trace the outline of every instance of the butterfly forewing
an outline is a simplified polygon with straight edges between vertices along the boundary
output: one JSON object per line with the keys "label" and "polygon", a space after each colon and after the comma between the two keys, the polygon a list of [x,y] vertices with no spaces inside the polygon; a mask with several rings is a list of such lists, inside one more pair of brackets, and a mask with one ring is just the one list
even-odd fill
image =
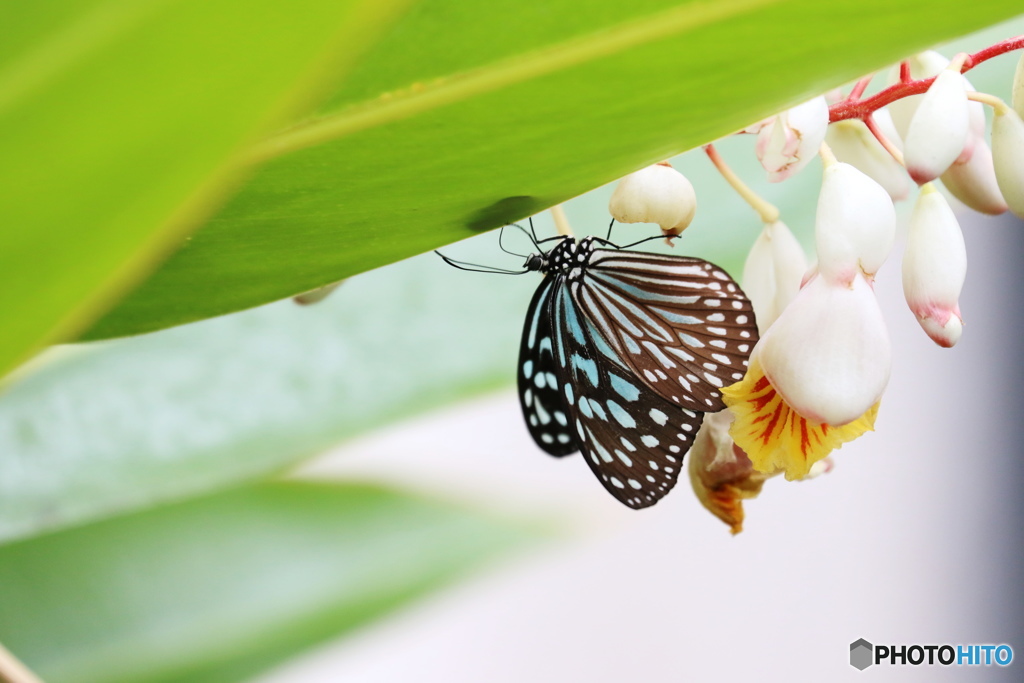
{"label": "butterfly forewing", "polygon": [[575,439],[594,473],[609,492],[628,507],[641,508],[653,505],[675,485],[685,455],[692,443],[703,417],[703,413],[679,408],[648,389],[615,360],[599,331],[580,311],[569,292],[576,284],[556,283],[554,287],[552,305],[555,333],[556,355],[562,382],[562,391]]}
{"label": "butterfly forewing", "polygon": [[576,452],[579,448],[569,421],[566,403],[560,392],[559,368],[554,356],[555,337],[552,333],[551,304],[555,278],[548,275],[534,295],[529,307],[520,347],[518,370],[518,387],[520,402],[529,432],[539,447],[551,455],[560,457]]}
{"label": "butterfly forewing", "polygon": [[750,352],[758,338],[752,306],[737,284],[720,268],[700,259],[597,248],[590,255],[585,276],[572,295],[586,320],[591,321],[610,350],[610,355],[653,391],[674,404],[692,410],[712,412],[724,409],[720,389],[742,379]]}

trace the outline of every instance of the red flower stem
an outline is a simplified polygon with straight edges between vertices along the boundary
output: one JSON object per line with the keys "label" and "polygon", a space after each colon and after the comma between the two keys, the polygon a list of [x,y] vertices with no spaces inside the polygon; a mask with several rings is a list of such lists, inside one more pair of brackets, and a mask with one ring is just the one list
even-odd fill
{"label": "red flower stem", "polygon": [[854,86],[846,100],[853,101],[858,101],[872,80],[873,75],[869,75],[859,80]]}
{"label": "red flower stem", "polygon": [[878,127],[873,115],[868,115],[863,121],[869,130],[883,147],[900,165],[905,166],[904,158],[901,151],[895,146],[893,142],[886,137]]}
{"label": "red flower stem", "polygon": [[[865,120],[875,111],[897,100],[913,95],[925,93],[935,79],[912,80],[895,84],[864,100],[849,98],[830,107],[830,123],[848,119],[858,119]],[[1011,51],[1024,48],[1024,36],[1018,36],[983,49],[966,57],[960,72],[965,72],[987,60]],[[901,66],[901,78],[904,71],[904,62]]]}
{"label": "red flower stem", "polygon": [[912,79],[910,66],[909,61],[905,60],[900,63],[900,79],[899,79],[901,83],[909,83]]}

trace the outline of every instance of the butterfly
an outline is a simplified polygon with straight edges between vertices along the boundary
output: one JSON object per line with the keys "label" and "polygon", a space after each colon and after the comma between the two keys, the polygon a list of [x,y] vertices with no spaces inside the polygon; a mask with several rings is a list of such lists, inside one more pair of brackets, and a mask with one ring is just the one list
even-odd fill
{"label": "butterfly", "polygon": [[521,339],[517,376],[519,400],[529,433],[540,449],[558,458],[580,451],[602,485],[621,503],[636,509],[652,506],[673,488],[705,414],[725,408],[720,389],[743,378],[750,352],[758,339],[753,307],[741,289],[724,270],[702,259],[630,250],[598,237],[576,238],[565,236],[546,252],[534,237],[539,252],[528,255],[523,271],[545,274],[529,305]]}

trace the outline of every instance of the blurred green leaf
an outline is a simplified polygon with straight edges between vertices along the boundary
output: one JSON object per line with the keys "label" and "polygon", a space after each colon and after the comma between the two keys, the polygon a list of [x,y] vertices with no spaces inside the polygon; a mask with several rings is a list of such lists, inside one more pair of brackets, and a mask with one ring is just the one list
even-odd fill
{"label": "blurred green leaf", "polygon": [[206,217],[240,179],[231,159],[250,142],[310,107],[312,99],[344,74],[406,0],[123,0],[66,0],[62,2],[6,2],[0,24],[0,308],[5,316],[0,342],[0,374],[46,342],[74,335],[109,307],[111,300],[144,276],[175,241]]}
{"label": "blurred green leaf", "polygon": [[362,625],[533,537],[521,528],[444,505],[369,487],[302,484],[275,484],[242,489],[0,547],[0,641],[50,683],[222,683],[244,679],[313,644]]}
{"label": "blurred green leaf", "polygon": [[916,0],[725,0],[706,2],[600,0],[583,6],[573,0],[504,0],[487,3],[427,0],[409,12],[366,58],[317,116],[260,145],[255,158],[271,159],[160,271],[87,334],[91,339],[144,332],[265,303],[407,257],[522,217],[608,182],[633,170],[734,131],[790,104],[885,65],[913,51],[1019,13],[1019,0],[964,3],[958,0],[935,0],[924,7]]}

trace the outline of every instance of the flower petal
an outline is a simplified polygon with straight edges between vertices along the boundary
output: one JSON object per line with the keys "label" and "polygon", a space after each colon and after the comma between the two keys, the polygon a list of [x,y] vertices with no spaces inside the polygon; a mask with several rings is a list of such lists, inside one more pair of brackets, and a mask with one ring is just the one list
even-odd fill
{"label": "flower petal", "polygon": [[831,451],[873,429],[878,407],[878,401],[856,419],[840,427],[835,427],[805,418],[786,403],[764,374],[757,356],[751,358],[744,380],[722,390],[724,401],[736,418],[730,432],[736,444],[747,454],[756,470],[768,474],[783,470],[788,480],[801,479],[809,474],[813,465],[827,456]]}
{"label": "flower petal", "polygon": [[994,168],[992,151],[984,140],[978,139],[975,144],[971,158],[966,162],[956,161],[941,177],[942,183],[954,197],[973,210],[990,215],[999,215],[1005,212],[1008,206],[999,188]]}
{"label": "flower petal", "polygon": [[760,492],[769,475],[756,471],[746,454],[736,446],[728,432],[732,423],[732,415],[728,410],[706,416],[687,457],[690,482],[698,499],[705,508],[729,526],[731,533],[735,535],[741,531],[744,518],[743,500],[755,498]]}
{"label": "flower petal", "polygon": [[758,157],[766,171],[770,182],[779,182],[791,176],[801,169],[815,157],[828,129],[829,114],[828,105],[824,97],[819,96],[781,113],[760,129],[755,149]]}
{"label": "flower petal", "polygon": [[912,178],[919,183],[929,182],[945,172],[963,153],[971,132],[971,119],[967,96],[968,84],[960,72],[946,68],[936,78],[922,99],[913,115],[904,140],[904,152],[907,170]]}
{"label": "flower petal", "polygon": [[997,109],[993,120],[992,137],[994,168],[999,187],[1011,211],[1020,218],[1024,218],[1024,122],[1014,109],[1001,110]]}
{"label": "flower petal", "polygon": [[855,420],[880,398],[888,382],[891,364],[891,347],[885,322],[871,287],[863,276],[857,274],[850,286],[833,284],[820,276],[811,280],[759,341],[754,350],[766,375],[785,401],[804,417],[838,427]]}
{"label": "flower petal", "polygon": [[802,279],[807,269],[807,261],[802,247],[785,224],[778,221],[772,224],[766,224],[751,249],[745,262],[742,280],[744,289],[753,306],[759,330],[763,334],[800,290]]}
{"label": "flower petal", "polygon": [[[878,141],[861,120],[845,120],[833,123],[829,127],[826,139],[838,160],[848,163],[867,175],[884,188],[893,200],[904,200],[909,194],[910,183],[905,170]],[[888,117],[883,109],[875,114],[876,121]]]}
{"label": "flower petal", "polygon": [[967,265],[966,248],[960,227],[953,212],[943,196],[930,184],[925,184],[911,216],[902,268],[904,294],[909,306],[928,335],[940,346],[951,347],[958,341],[963,326],[958,301],[965,277]]}
{"label": "flower petal", "polygon": [[838,282],[849,283],[857,273],[862,271],[870,277],[882,266],[891,250],[895,237],[895,212],[890,195],[875,181],[849,164],[840,162],[826,165],[817,207],[815,233],[819,272],[828,279]]}

